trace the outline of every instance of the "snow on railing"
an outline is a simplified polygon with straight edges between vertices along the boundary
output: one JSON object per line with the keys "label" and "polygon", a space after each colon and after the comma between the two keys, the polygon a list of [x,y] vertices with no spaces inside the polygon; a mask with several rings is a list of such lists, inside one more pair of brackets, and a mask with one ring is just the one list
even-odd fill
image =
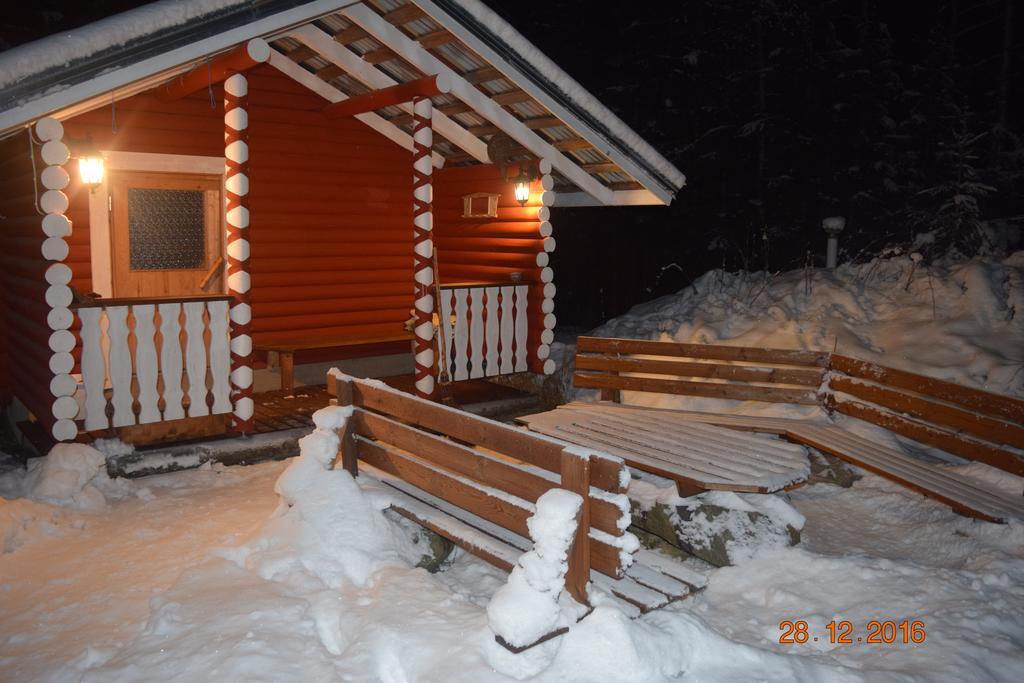
{"label": "snow on railing", "polygon": [[85,404],[78,417],[83,418],[86,431],[227,413],[232,411],[229,380],[230,360],[228,325],[228,296],[203,296],[182,298],[124,299],[103,299],[79,305],[76,312],[81,322],[81,370]]}
{"label": "snow on railing", "polygon": [[453,381],[510,374],[527,370],[528,306],[528,284],[475,284],[441,286],[440,325],[447,368]]}

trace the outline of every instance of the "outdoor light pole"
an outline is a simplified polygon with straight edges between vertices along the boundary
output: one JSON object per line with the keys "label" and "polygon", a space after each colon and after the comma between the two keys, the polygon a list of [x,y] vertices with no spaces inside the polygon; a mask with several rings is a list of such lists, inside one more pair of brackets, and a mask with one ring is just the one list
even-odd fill
{"label": "outdoor light pole", "polygon": [[822,226],[828,236],[826,258],[826,267],[833,270],[837,264],[838,242],[838,237],[845,227],[846,219],[841,216],[834,216],[823,219]]}

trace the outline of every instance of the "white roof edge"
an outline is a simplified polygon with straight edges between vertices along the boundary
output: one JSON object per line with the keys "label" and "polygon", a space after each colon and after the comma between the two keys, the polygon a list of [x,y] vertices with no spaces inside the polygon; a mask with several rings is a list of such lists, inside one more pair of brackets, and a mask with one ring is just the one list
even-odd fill
{"label": "white roof edge", "polygon": [[[227,49],[256,37],[279,31],[293,25],[306,22],[356,3],[357,0],[315,0],[251,22],[159,55],[114,69],[83,82],[47,93],[0,112],[0,134],[28,124],[44,116],[57,113],[78,103],[117,91],[122,88],[164,72],[168,72],[201,58]],[[52,41],[66,39],[68,34],[56,34],[23,46],[26,52],[33,52],[53,45]],[[74,30],[85,31],[99,25],[110,26],[106,19]],[[129,11],[107,18],[114,21],[136,10]],[[0,69],[4,68],[3,56],[8,53],[0,53]],[[204,16],[215,10],[196,14],[193,18]],[[220,9],[231,5],[219,5]],[[128,17],[132,23],[135,17]],[[43,73],[41,67],[36,73]]]}
{"label": "white roof edge", "polygon": [[151,34],[160,29],[179,25],[241,3],[246,0],[159,0],[93,22],[64,32],[49,35],[34,41],[16,46],[0,53],[0,88],[4,88],[51,68],[66,66],[73,61],[87,57],[102,49],[120,46],[132,40]]}
{"label": "white roof edge", "polygon": [[[638,134],[506,21],[478,0],[451,0],[485,26],[535,68],[553,82],[567,99],[596,117],[617,136],[678,189],[686,185],[685,175]],[[450,30],[459,23],[432,0],[410,0],[420,7]],[[499,55],[479,41],[470,41],[476,44],[469,45],[489,61],[504,62]],[[561,118],[566,117],[574,119],[572,127],[581,126],[591,134],[576,130],[586,139],[599,134],[564,110],[559,112],[552,111]],[[561,109],[553,99],[542,92],[532,92],[529,88],[530,93],[550,109]],[[641,169],[633,169],[629,174],[647,176]],[[610,156],[609,151],[602,148],[602,152]],[[516,79],[517,85],[524,86],[522,82]],[[507,68],[515,68],[505,62]],[[618,163],[620,159],[612,159]]]}

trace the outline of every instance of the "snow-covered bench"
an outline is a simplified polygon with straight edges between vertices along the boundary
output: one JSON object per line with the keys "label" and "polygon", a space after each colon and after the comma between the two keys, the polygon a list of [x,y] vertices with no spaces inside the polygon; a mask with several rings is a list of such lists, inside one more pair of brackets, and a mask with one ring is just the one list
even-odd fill
{"label": "snow-covered bench", "polygon": [[958,512],[999,523],[1013,517],[1024,519],[1024,497],[1011,497],[966,478],[940,465],[930,464],[897,450],[874,442],[837,425],[796,419],[648,409],[621,405],[622,391],[649,392],[712,398],[818,405],[871,423],[914,441],[1024,477],[1024,401],[854,359],[843,355],[820,352],[606,338],[579,337],[574,378],[574,386],[601,389],[601,403],[573,403],[558,409],[565,414],[593,414],[597,411],[641,412],[652,428],[681,421],[697,422],[747,431],[773,433],[832,454],[949,505]]}
{"label": "snow-covered bench", "polygon": [[630,475],[622,460],[601,451],[574,446],[412,396],[372,380],[355,379],[334,371],[328,375],[328,389],[340,405],[354,407],[341,438],[340,464],[352,474],[371,475],[390,488],[391,508],[500,568],[510,572],[530,546],[528,523],[539,497],[555,488],[579,494],[583,502],[573,543],[569,551],[564,589],[581,605],[591,604],[591,583],[602,589],[604,597],[634,616],[683,597],[704,584],[700,576],[640,548],[637,538],[627,531],[630,521],[630,503],[624,494]]}

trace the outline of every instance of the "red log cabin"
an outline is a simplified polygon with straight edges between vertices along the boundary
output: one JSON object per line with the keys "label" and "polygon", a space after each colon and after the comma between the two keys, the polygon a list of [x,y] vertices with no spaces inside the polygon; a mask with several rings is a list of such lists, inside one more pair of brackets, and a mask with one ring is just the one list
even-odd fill
{"label": "red log cabin", "polygon": [[419,395],[433,397],[438,376],[455,381],[523,372],[550,373],[556,287],[549,257],[555,246],[550,209],[560,206],[667,205],[685,182],[680,172],[493,12],[472,0],[271,1],[190,3],[185,17],[159,2],[0,54],[0,168],[6,192],[0,202],[0,391],[12,421],[30,421],[58,442],[146,427],[164,435],[252,431],[254,393],[323,373],[318,363],[347,358],[366,374],[408,373]]}

